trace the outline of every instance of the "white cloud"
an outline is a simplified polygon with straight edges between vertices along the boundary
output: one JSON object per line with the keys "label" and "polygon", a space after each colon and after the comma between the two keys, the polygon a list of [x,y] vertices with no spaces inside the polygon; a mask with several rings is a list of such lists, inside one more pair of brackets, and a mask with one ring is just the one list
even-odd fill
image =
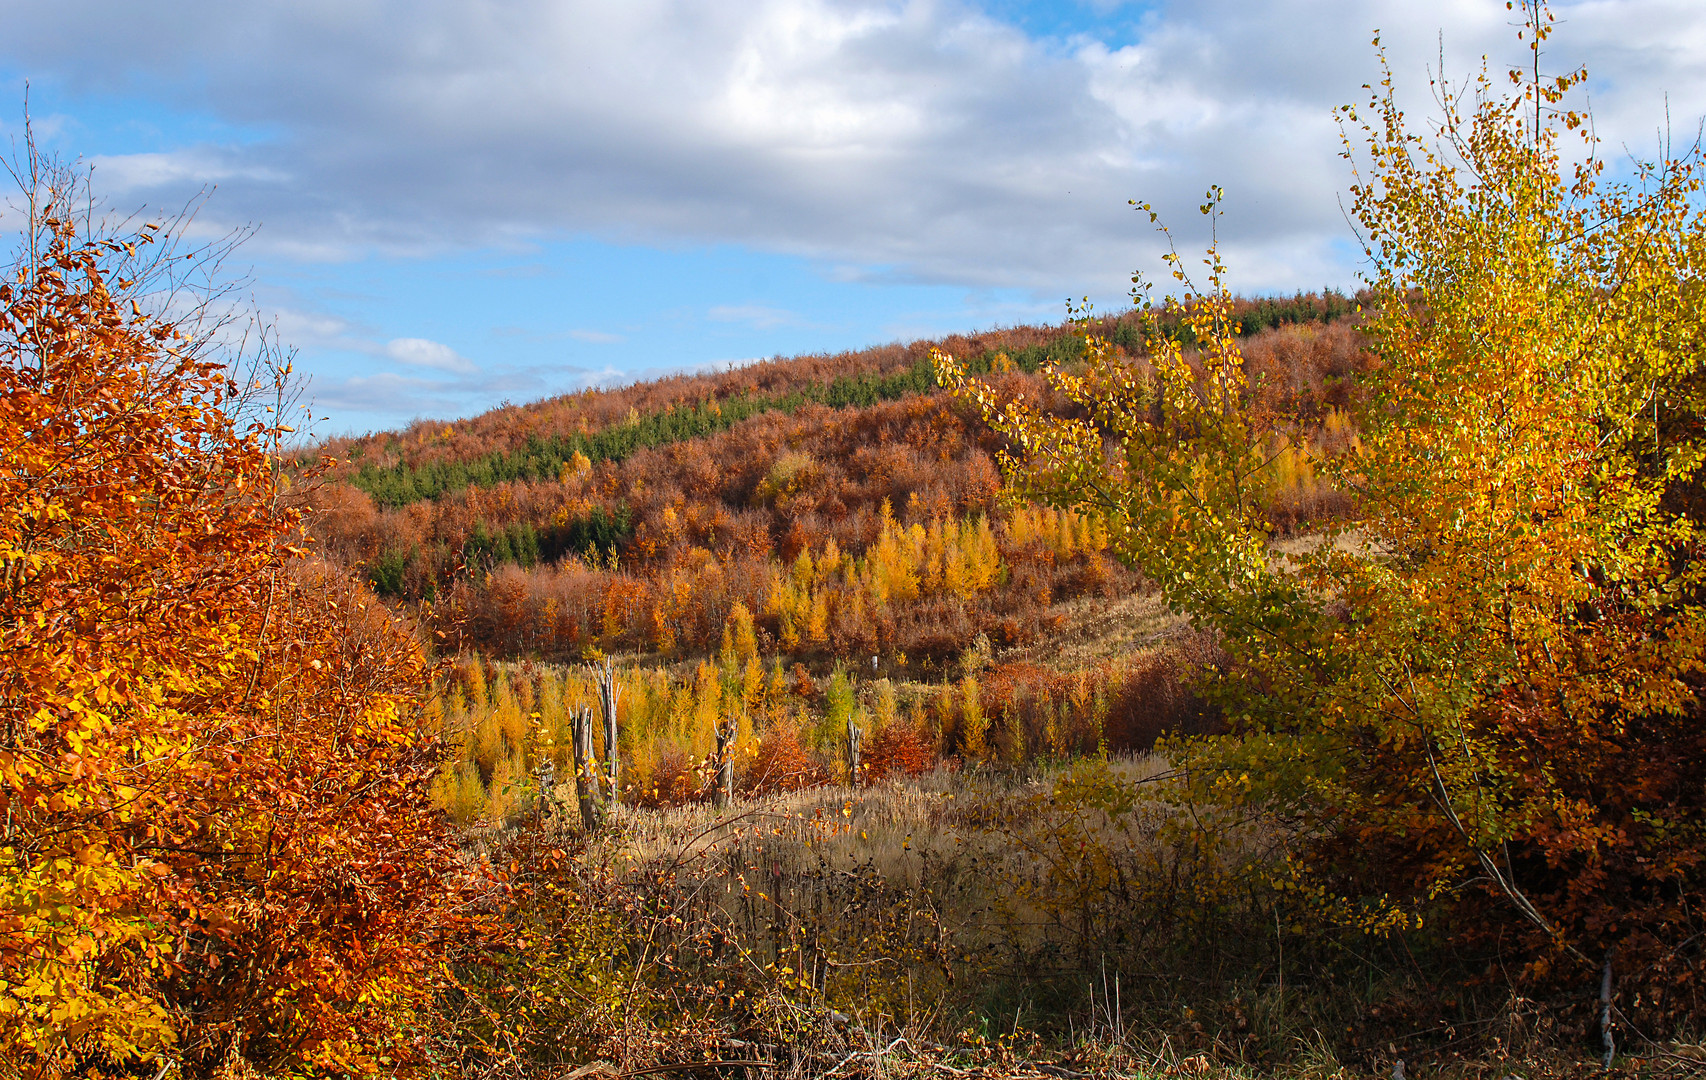
{"label": "white cloud", "polygon": [[289,182],[289,174],[277,168],[245,162],[235,154],[206,147],[197,147],[179,151],[94,156],[89,160],[104,195],[112,196],[176,186],[207,187],[236,177],[271,185]]}
{"label": "white cloud", "polygon": [[579,341],[595,344],[614,344],[624,341],[624,337],[618,334],[584,329],[575,329],[568,332],[568,336]]}
{"label": "white cloud", "polygon": [[[1412,117],[1428,112],[1427,67],[1443,53],[1448,72],[1462,77],[1487,53],[1496,71],[1522,54],[1500,0],[1205,0],[1167,5],[1144,17],[1135,43],[1117,49],[1079,36],[1039,42],[963,0],[629,0],[386,0],[138,5],[112,0],[0,1],[0,60],[93,92],[155,95],[165,104],[270,135],[250,143],[108,158],[100,165],[132,190],[167,197],[216,179],[222,191],[208,213],[265,224],[256,247],[307,260],[466,246],[515,246],[567,232],[662,244],[733,243],[810,257],[858,276],[1029,288],[1051,297],[1119,280],[1134,266],[1156,267],[1157,241],[1124,205],[1132,196],[1153,202],[1182,228],[1182,245],[1200,242],[1193,208],[1210,182],[1230,196],[1223,231],[1241,287],[1310,288],[1349,272],[1333,241],[1348,234],[1336,197],[1349,181],[1330,109],[1363,98],[1378,69],[1368,40],[1381,27]],[[1561,22],[1545,60],[1557,71],[1588,62],[1601,135],[1649,149],[1666,105],[1687,140],[1706,109],[1706,7],[1695,0],[1579,0],[1556,5]],[[120,67],[104,58],[142,38],[152,47]]]}
{"label": "white cloud", "polygon": [[328,425],[328,418],[338,415],[359,414],[416,417],[458,415],[460,402],[455,395],[445,392],[443,383],[389,372],[331,380],[316,379],[311,385],[312,396],[311,413],[315,418],[313,436],[320,437],[341,433]]}
{"label": "white cloud", "polygon": [[391,359],[408,365],[433,369],[464,375],[474,374],[479,371],[478,366],[445,344],[421,338],[408,337],[392,339],[383,346],[383,354]]}
{"label": "white cloud", "polygon": [[357,330],[345,319],[325,312],[293,307],[276,306],[266,309],[266,316],[277,331],[280,339],[299,346],[351,347],[357,336]]}
{"label": "white cloud", "polygon": [[446,344],[420,337],[399,337],[384,341],[375,340],[371,330],[332,313],[294,305],[275,304],[262,304],[258,311],[280,340],[295,346],[354,353],[407,365],[463,376],[478,374],[481,368]]}
{"label": "white cloud", "polygon": [[315,379],[310,386],[312,415],[318,417],[311,435],[320,438],[343,432],[328,418],[353,415],[389,417],[392,423],[410,418],[449,418],[468,415],[469,394],[479,392],[492,402],[505,397],[515,400],[535,400],[546,395],[575,392],[587,388],[608,388],[675,375],[724,370],[756,362],[761,358],[712,360],[682,365],[659,365],[630,370],[609,366],[595,369],[553,365],[549,370],[522,368],[475,379],[444,380],[392,372]]}

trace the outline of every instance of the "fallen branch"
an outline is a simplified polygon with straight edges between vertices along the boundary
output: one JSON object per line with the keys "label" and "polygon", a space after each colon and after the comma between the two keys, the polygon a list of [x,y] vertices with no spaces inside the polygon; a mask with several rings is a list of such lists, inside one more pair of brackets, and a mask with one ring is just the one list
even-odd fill
{"label": "fallen branch", "polygon": [[624,1071],[615,1075],[625,1078],[638,1077],[654,1074],[692,1070],[701,1068],[742,1066],[749,1067],[778,1068],[779,1062],[755,1059],[718,1059],[716,1060],[678,1063],[655,1066],[637,1070]]}

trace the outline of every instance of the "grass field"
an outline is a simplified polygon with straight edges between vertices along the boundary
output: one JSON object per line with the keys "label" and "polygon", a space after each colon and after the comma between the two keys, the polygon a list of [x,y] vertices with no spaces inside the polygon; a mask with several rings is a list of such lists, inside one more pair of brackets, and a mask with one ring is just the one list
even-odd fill
{"label": "grass field", "polygon": [[[548,853],[520,877],[555,881],[604,911],[627,911],[634,921],[577,978],[617,982],[647,1007],[612,998],[603,1030],[581,1009],[574,1061],[596,1058],[633,1070],[657,1060],[768,1060],[790,1075],[1279,1075],[1312,1077],[1386,1075],[1401,1057],[1410,1076],[1573,1075],[1593,1053],[1572,1034],[1570,1009],[1524,999],[1494,985],[1445,991],[1425,934],[1382,939],[1330,929],[1279,873],[1288,836],[1272,822],[1230,820],[1171,795],[1168,761],[1147,755],[1006,769],[950,769],[870,787],[824,786],[767,798],[622,811],[618,824],[587,841],[563,787],[523,809],[509,826],[471,831],[473,848],[496,860]],[[1695,1045],[1646,1045],[1618,1068],[1683,1076],[1701,1065]],[[510,971],[510,979],[560,980],[563,972],[532,962]]]}

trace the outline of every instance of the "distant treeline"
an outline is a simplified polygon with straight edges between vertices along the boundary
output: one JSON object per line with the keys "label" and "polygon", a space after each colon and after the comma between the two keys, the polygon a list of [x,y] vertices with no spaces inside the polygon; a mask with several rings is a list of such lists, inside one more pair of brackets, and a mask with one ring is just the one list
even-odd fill
{"label": "distant treeline", "polygon": [[[454,493],[470,486],[485,487],[508,481],[554,479],[580,455],[589,463],[624,460],[635,452],[719,433],[755,415],[772,412],[791,414],[811,403],[833,408],[860,408],[936,389],[931,362],[921,360],[900,373],[841,376],[825,385],[774,395],[748,394],[678,406],[591,433],[531,438],[517,450],[492,452],[472,460],[389,466],[363,465],[349,480],[382,507],[393,508]],[[1046,364],[1071,362],[1082,352],[1083,342],[1078,336],[1064,335],[1052,343],[1014,350],[1007,358],[1018,369],[1034,374]],[[972,370],[987,373],[995,363],[996,352],[990,350],[972,362]]]}
{"label": "distant treeline", "polygon": [[[930,361],[921,358],[898,372],[845,374],[824,383],[774,394],[746,393],[678,405],[652,413],[635,415],[597,431],[546,436],[530,435],[522,445],[468,459],[386,464],[363,463],[348,479],[383,508],[394,508],[455,493],[469,487],[487,487],[510,481],[556,479],[580,457],[588,464],[625,459],[638,451],[716,434],[756,415],[773,412],[790,414],[811,403],[836,408],[859,408],[936,389]],[[1300,323],[1337,321],[1355,311],[1355,302],[1335,291],[1284,298],[1238,302],[1239,332],[1246,336],[1274,327]],[[1033,374],[1050,364],[1070,363],[1080,357],[1085,342],[1077,331],[1064,331],[1050,341],[1009,350],[986,349],[969,362],[973,373],[989,372],[1003,355],[1011,367]],[[1143,321],[1134,314],[1099,321],[1090,328],[1133,355],[1144,351]],[[1189,328],[1173,317],[1163,316],[1161,329],[1188,346],[1195,343]]]}
{"label": "distant treeline", "polygon": [[[1319,293],[1297,293],[1291,298],[1281,297],[1237,300],[1233,306],[1239,336],[1249,337],[1269,329],[1302,324],[1330,324],[1354,315],[1359,309],[1359,300],[1330,289]],[[1109,340],[1134,355],[1144,350],[1144,332],[1141,319],[1132,314],[1108,320],[1096,329]],[[1187,347],[1196,345],[1195,331],[1176,314],[1164,313],[1158,319],[1162,333]]]}
{"label": "distant treeline", "polygon": [[470,486],[489,486],[506,481],[555,479],[579,455],[591,463],[623,460],[638,451],[716,434],[748,418],[767,412],[792,413],[810,403],[836,408],[861,407],[933,389],[935,377],[927,360],[899,373],[843,376],[821,387],[810,387],[779,395],[744,394],[717,400],[677,406],[654,414],[639,416],[597,432],[547,437],[532,436],[517,450],[492,452],[471,460],[382,467],[365,464],[349,479],[353,485],[368,493],[377,505],[393,508],[454,493]]}

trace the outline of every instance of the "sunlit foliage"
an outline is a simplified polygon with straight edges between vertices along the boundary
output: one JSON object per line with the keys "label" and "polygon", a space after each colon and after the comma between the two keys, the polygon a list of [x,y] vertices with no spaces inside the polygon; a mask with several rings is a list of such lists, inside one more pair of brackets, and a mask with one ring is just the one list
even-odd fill
{"label": "sunlit foliage", "polygon": [[[1369,366],[1356,438],[1310,435],[1254,387],[1218,256],[1210,251],[1207,283],[1168,308],[1192,328],[1198,352],[1157,331],[1144,367],[1092,339],[1084,369],[1053,372],[1051,384],[1084,411],[1068,418],[997,396],[943,357],[942,378],[976,399],[1017,448],[1011,472],[1027,493],[1098,517],[1115,549],[1195,620],[1220,634],[1233,666],[1221,688],[1238,735],[1177,748],[1208,791],[1306,823],[1297,849],[1322,903],[1371,932],[1432,919],[1463,940],[1522,940],[1525,978],[1584,978],[1614,945],[1652,999],[1696,992],[1687,948],[1700,932],[1706,821],[1698,778],[1705,757],[1699,696],[1705,631],[1700,556],[1701,268],[1706,246],[1697,155],[1640,165],[1634,185],[1605,181],[1582,115],[1564,104],[1581,73],[1544,78],[1514,71],[1508,96],[1487,76],[1449,93],[1433,140],[1413,134],[1384,82],[1348,123],[1368,122],[1354,206],[1372,262]],[[1269,491],[1278,472],[1307,467],[1354,503],[1354,521],[1285,556],[1273,551]],[[1537,51],[1551,17],[1535,7],[1524,35]],[[1185,264],[1174,256],[1175,276],[1192,290]]]}
{"label": "sunlit foliage", "polygon": [[122,237],[86,236],[69,210],[75,176],[52,173],[41,183],[22,258],[0,287],[0,864],[0,1065],[8,1075],[203,1074],[244,1063],[275,1072],[346,1075],[416,1063],[419,1019],[436,986],[436,940],[454,931],[453,893],[462,874],[423,791],[436,762],[419,711],[429,672],[418,646],[371,595],[340,572],[306,559],[269,450],[286,427],[251,398],[253,422],[241,422],[246,390],[228,369],[198,358],[199,340],[132,303],[137,253],[158,240],[153,226]]}

